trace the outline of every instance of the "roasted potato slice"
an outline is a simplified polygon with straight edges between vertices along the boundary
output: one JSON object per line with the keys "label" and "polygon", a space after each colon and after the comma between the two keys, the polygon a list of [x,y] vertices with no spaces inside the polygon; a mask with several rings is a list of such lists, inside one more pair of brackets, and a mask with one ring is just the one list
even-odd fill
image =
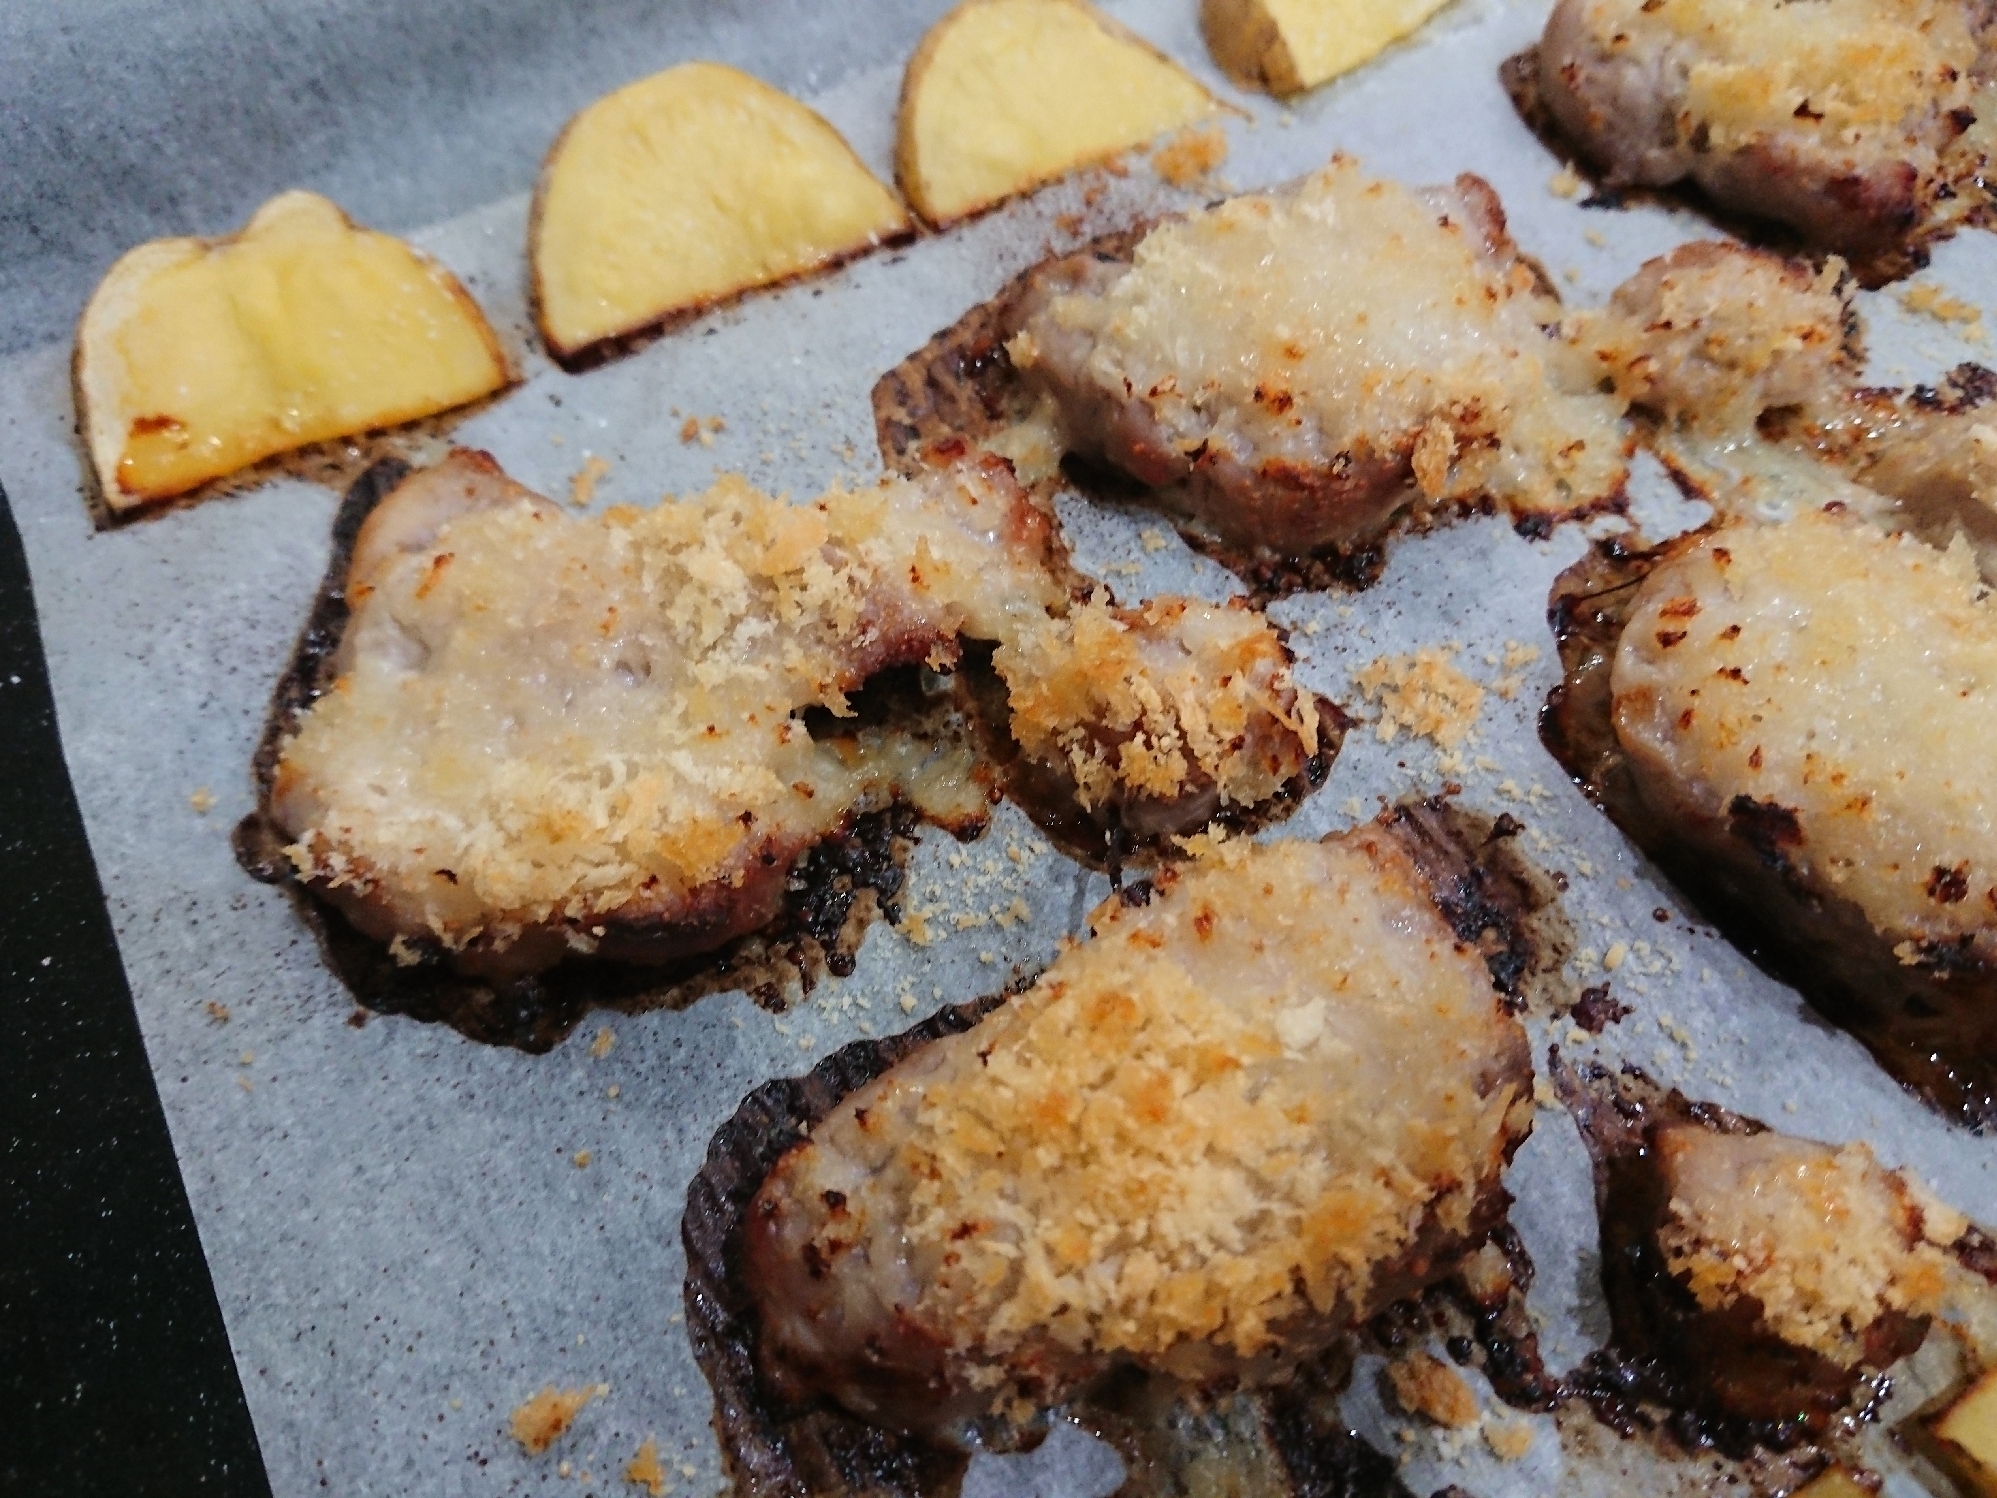
{"label": "roasted potato slice", "polygon": [[643,330],[682,312],[846,259],[910,232],[912,222],[892,192],[873,177],[834,127],[804,105],[747,74],[713,62],[681,65],[617,90],[576,115],[551,149],[540,176],[530,231],[533,294],[539,330],[557,359],[572,359],[606,340]]}
{"label": "roasted potato slice", "polygon": [[175,238],[144,244],[118,260],[87,304],[77,331],[73,373],[78,413],[104,499],[113,512],[176,496],[266,457],[312,443],[431,415],[490,394],[513,378],[505,354],[480,309],[450,272],[397,239],[355,226],[333,202],[312,193],[292,190],[268,201],[239,234],[221,239]]}
{"label": "roasted potato slice", "polygon": [[1304,92],[1356,68],[1413,31],[1446,5],[1449,0],[1202,0],[1201,25],[1215,61],[1239,82],[1280,96]]}
{"label": "roasted potato slice", "polygon": [[1175,63],[1080,0],[966,0],[930,29],[906,68],[899,112],[895,168],[902,191],[924,219],[936,226],[966,217],[1008,198],[1214,113],[1222,106]]}
{"label": "roasted potato slice", "polygon": [[1979,1498],[1997,1498],[1997,1371],[1983,1373],[1936,1415],[1913,1423],[1910,1430],[1919,1449],[1947,1471],[1964,1493]]}

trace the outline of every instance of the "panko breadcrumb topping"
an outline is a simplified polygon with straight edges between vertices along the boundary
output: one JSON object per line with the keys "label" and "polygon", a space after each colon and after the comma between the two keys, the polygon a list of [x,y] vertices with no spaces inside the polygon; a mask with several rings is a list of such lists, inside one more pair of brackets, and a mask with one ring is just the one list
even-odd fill
{"label": "panko breadcrumb topping", "polygon": [[749,1266],[775,1344],[834,1384],[862,1377],[860,1347],[942,1347],[961,1389],[1045,1391],[1047,1380],[1116,1355],[1192,1377],[1300,1354],[1436,1271],[1434,1260],[1401,1261],[1464,1234],[1533,1113],[1523,1034],[1502,1009],[1481,956],[1457,942],[1401,845],[1376,827],[1322,842],[1220,843],[1182,873],[1161,875],[1147,901],[1112,900],[1096,913],[1094,939],[1064,952],[1033,987],[969,1032],[936,1041],[845,1101],[771,1174],[752,1209]]}
{"label": "panko breadcrumb topping", "polygon": [[1917,1318],[1936,1311],[1948,1286],[1950,1262],[1941,1250],[1962,1234],[1964,1221],[1899,1172],[1885,1171],[1862,1142],[1839,1148],[1775,1133],[1721,1134],[1693,1124],[1661,1130],[1655,1144],[1670,1193],[1668,1220],[1657,1236],[1668,1265],[1706,1309],[1718,1309],[1750,1296],[1761,1304],[1764,1322],[1786,1342],[1815,1351],[1840,1366],[1856,1366],[1865,1354],[1865,1330],[1889,1310]]}
{"label": "panko breadcrumb topping", "polygon": [[1390,742],[1401,732],[1429,739],[1447,750],[1460,746],[1473,730],[1481,714],[1485,689],[1451,663],[1452,648],[1423,647],[1411,655],[1381,656],[1357,670],[1352,683],[1363,699],[1379,706],[1376,734],[1382,742]]}
{"label": "panko breadcrumb topping", "polygon": [[1317,699],[1297,688],[1282,641],[1264,616],[1241,606],[1216,607],[1178,599],[1159,599],[1133,610],[1093,602],[1025,631],[994,654],[994,665],[1007,684],[1013,736],[1026,756],[1065,768],[1085,809],[1092,809],[1129,795],[1170,802],[1211,785],[1224,806],[1252,806],[1273,796],[1320,749]]}

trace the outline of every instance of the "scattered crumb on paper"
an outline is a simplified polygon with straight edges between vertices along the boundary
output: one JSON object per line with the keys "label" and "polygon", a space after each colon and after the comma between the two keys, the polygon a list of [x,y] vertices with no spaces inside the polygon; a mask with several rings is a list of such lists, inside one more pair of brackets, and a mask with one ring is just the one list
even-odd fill
{"label": "scattered crumb on paper", "polygon": [[551,1384],[512,1411],[510,1426],[512,1436],[528,1454],[537,1455],[543,1453],[568,1430],[584,1406],[607,1393],[610,1388],[606,1383],[563,1390]]}
{"label": "scattered crumb on paper", "polygon": [[624,1471],[624,1480],[628,1483],[643,1487],[655,1498],[665,1493],[666,1473],[660,1461],[656,1438],[649,1433]]}
{"label": "scattered crumb on paper", "polygon": [[1470,733],[1482,710],[1484,688],[1450,663],[1451,648],[1425,647],[1410,655],[1380,657],[1357,671],[1352,679],[1362,698],[1379,706],[1380,715],[1375,728],[1381,742],[1391,742],[1403,729],[1414,736],[1428,738],[1443,748],[1457,748]]}
{"label": "scattered crumb on paper", "polygon": [[1473,1424],[1480,1418],[1476,1395],[1456,1370],[1427,1352],[1414,1351],[1388,1365],[1387,1378],[1396,1400],[1405,1411],[1422,1415],[1442,1426],[1459,1429]]}
{"label": "scattered crumb on paper", "polygon": [[593,500],[598,482],[611,471],[611,464],[601,456],[592,454],[587,457],[581,469],[571,477],[569,489],[569,503],[576,509],[586,508]]}
{"label": "scattered crumb on paper", "polygon": [[616,1036],[610,1028],[604,1027],[599,1029],[589,1048],[590,1054],[594,1059],[602,1059],[610,1054],[616,1044]]}
{"label": "scattered crumb on paper", "polygon": [[202,786],[195,789],[188,798],[189,805],[197,814],[206,815],[217,804],[216,798],[207,786]]}
{"label": "scattered crumb on paper", "polygon": [[1209,175],[1225,162],[1228,152],[1228,144],[1224,131],[1216,125],[1202,128],[1187,128],[1154,152],[1151,158],[1153,167],[1159,177],[1174,187],[1187,188]]}

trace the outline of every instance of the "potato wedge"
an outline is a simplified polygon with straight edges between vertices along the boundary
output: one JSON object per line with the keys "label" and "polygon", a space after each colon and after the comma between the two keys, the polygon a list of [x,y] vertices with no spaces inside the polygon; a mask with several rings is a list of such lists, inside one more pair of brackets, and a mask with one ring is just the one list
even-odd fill
{"label": "potato wedge", "polygon": [[1304,92],[1361,65],[1415,29],[1446,5],[1449,0],[1202,0],[1202,28],[1215,61],[1236,81],[1281,96]]}
{"label": "potato wedge", "polygon": [[1982,1498],[1997,1498],[1997,1371],[1983,1373],[1939,1413],[1917,1421],[1907,1428],[1917,1448],[1953,1477],[1963,1493]]}
{"label": "potato wedge", "polygon": [[1222,107],[1202,86],[1166,57],[1080,0],[966,0],[933,26],[909,61],[904,77],[897,127],[896,171],[903,193],[926,221],[937,226],[965,217],[1019,193],[1214,113]]}
{"label": "potato wedge", "polygon": [[643,330],[682,312],[845,259],[912,231],[904,206],[865,167],[837,131],[809,108],[755,78],[720,64],[698,62],[675,67],[614,92],[575,116],[551,149],[540,176],[530,233],[534,303],[541,333],[557,359],[570,360],[603,341]]}
{"label": "potato wedge", "polygon": [[397,238],[356,227],[334,203],[309,192],[291,191],[269,200],[238,235],[215,240],[176,238],[144,244],[117,261],[84,309],[75,339],[74,378],[78,414],[105,501],[114,512],[177,496],[266,457],[316,442],[432,415],[489,394],[513,379],[505,354],[481,310],[451,273]]}

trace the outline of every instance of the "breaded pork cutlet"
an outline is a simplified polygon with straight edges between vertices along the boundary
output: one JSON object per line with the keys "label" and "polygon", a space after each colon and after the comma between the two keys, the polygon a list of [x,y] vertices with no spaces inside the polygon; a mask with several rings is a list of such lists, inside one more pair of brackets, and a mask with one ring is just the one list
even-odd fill
{"label": "breaded pork cutlet", "polygon": [[844,1099],[771,1169],[745,1213],[741,1273],[755,1304],[763,1369],[789,1397],[825,1396],[871,1423],[949,1446],[991,1440],[1120,1365],[1215,1389],[1275,1380],[1387,1305],[1449,1275],[1503,1218],[1502,1168],[1530,1128],[1534,1103],[1527,1043],[1479,949],[1452,931],[1397,826],[1372,825],[1319,842],[1233,843],[1159,878],[1144,899],[1112,899],[1093,916],[1093,938],[1062,953],[1033,986],[967,1031],[935,1039]]}
{"label": "breaded pork cutlet", "polygon": [[1907,247],[1957,221],[1982,196],[1977,182],[1993,138],[1990,133],[1991,6],[1937,0],[1558,0],[1538,49],[1533,87],[1558,126],[1613,188],[1694,182],[1716,205],[1785,226],[1811,245],[1861,262],[1904,263]]}
{"label": "breaded pork cutlet", "polygon": [[[701,497],[577,518],[513,483],[484,455],[462,453],[400,484],[360,531],[343,584],[351,612],[325,689],[285,732],[272,775],[270,810],[300,879],[400,960],[441,959],[462,973],[508,979],[545,970],[571,952],[652,965],[712,950],[772,920],[800,856],[865,810],[901,798],[976,822],[991,784],[966,747],[913,740],[889,724],[855,722],[850,696],[891,667],[950,670],[969,640],[996,642],[999,677],[1031,665],[1019,712],[1023,750],[1082,801],[1081,815],[1190,832],[1217,808],[1252,808],[1285,787],[1314,787],[1337,740],[1337,719],[1291,681],[1287,649],[1259,613],[1169,601],[1135,613],[1079,603],[1052,517],[1017,486],[1006,463],[986,456],[794,506],[727,478]],[[1109,671],[1116,680],[1091,694],[1059,687]]]}
{"label": "breaded pork cutlet", "polygon": [[1025,386],[1050,400],[1063,444],[1157,490],[1158,500],[1227,545],[1265,554],[1300,556],[1373,540],[1405,509],[1496,506],[1527,527],[1603,507],[1620,498],[1626,455],[1618,403],[1599,392],[1589,360],[1559,336],[1560,306],[1508,235],[1496,194],[1476,176],[1417,192],[1369,175],[1352,158],[1342,156],[1288,188],[1241,196],[1152,228],[1121,254],[1086,250],[1050,261],[1026,277],[1001,316],[1000,335]]}

